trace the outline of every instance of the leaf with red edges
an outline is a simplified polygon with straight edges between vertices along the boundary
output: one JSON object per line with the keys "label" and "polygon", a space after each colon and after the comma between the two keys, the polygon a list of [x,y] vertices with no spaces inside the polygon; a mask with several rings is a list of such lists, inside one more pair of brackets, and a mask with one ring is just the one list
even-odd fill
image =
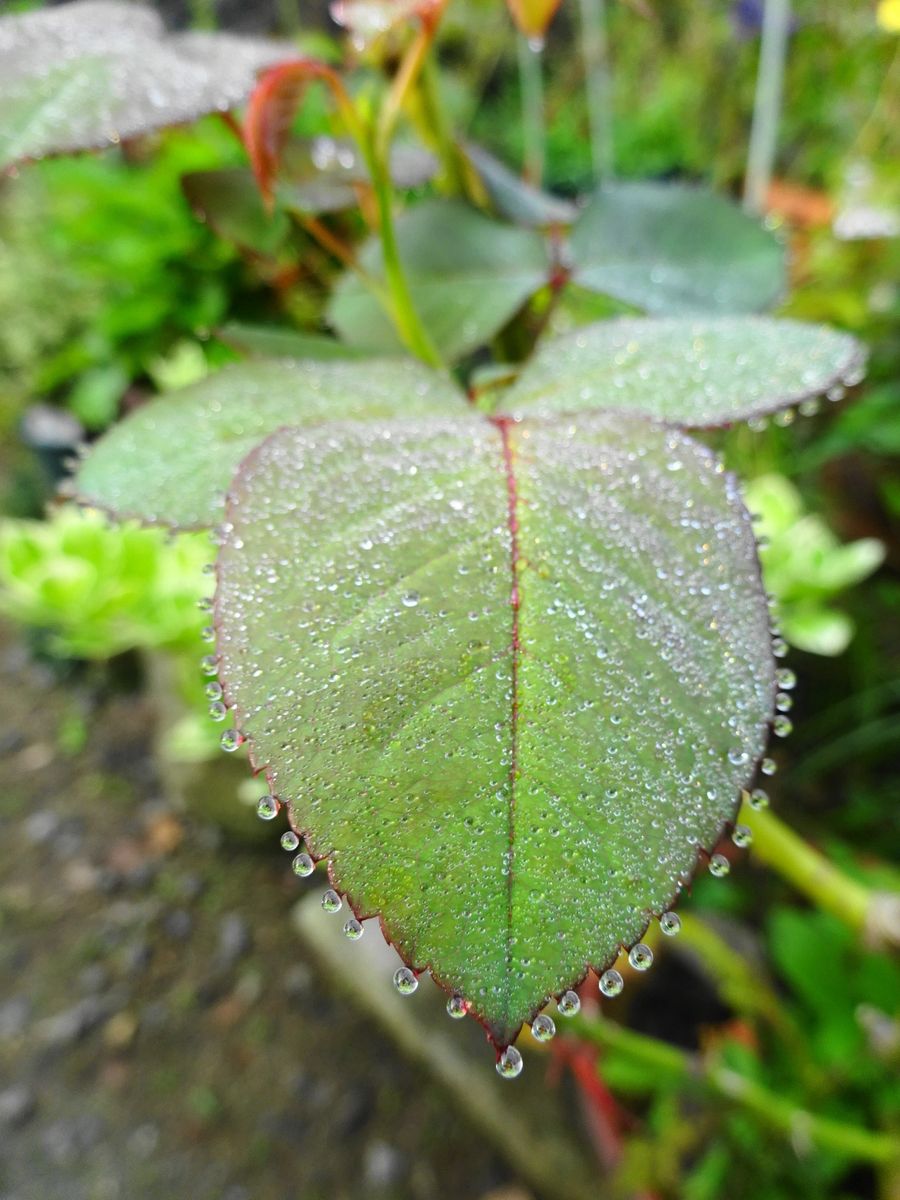
{"label": "leaf with red edges", "polygon": [[315,859],[327,859],[332,880],[360,916],[377,915],[405,961],[465,998],[498,1047],[507,1044],[542,1005],[641,936],[651,914],[667,907],[730,818],[765,746],[774,698],[774,665],[753,534],[736,485],[711,452],[685,435],[631,414],[595,414],[558,420],[491,421],[475,415],[278,431],[244,461],[230,489],[215,604],[219,672],[238,725]]}
{"label": "leaf with red edges", "polygon": [[326,64],[312,59],[301,59],[283,63],[264,73],[249,100],[244,125],[244,140],[259,188],[267,203],[273,203],[275,181],[291,127],[307,88],[311,82],[318,80],[326,83],[341,103],[345,98],[343,86],[336,72]]}
{"label": "leaf with red edges", "polygon": [[682,427],[711,427],[760,416],[806,403],[860,381],[866,358],[865,347],[851,335],[820,325],[769,317],[731,316],[695,318],[624,318],[600,322],[542,342],[512,387],[499,398],[498,405],[506,414],[545,415],[600,409],[634,410]]}

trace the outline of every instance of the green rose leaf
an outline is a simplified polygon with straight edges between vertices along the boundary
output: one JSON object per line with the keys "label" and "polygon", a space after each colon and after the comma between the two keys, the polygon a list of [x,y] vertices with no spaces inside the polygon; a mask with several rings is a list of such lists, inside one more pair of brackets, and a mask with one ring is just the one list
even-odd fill
{"label": "green rose leaf", "polygon": [[193,211],[222,237],[254,255],[267,260],[283,259],[287,263],[292,263],[289,242],[292,229],[290,218],[282,211],[269,212],[264,204],[250,168],[234,167],[187,173],[182,179],[182,188]]}
{"label": "green rose leaf", "polygon": [[537,416],[597,408],[638,411],[672,424],[690,427],[710,427],[776,411],[814,398],[860,379],[865,361],[865,348],[853,337],[824,327],[785,319],[745,316],[702,318],[623,318],[594,324],[541,344],[514,384],[498,401],[505,412]]}
{"label": "green rose leaf", "polygon": [[606,185],[596,192],[572,231],[573,281],[591,290],[601,292],[654,314],[731,313],[760,311],[776,305],[785,288],[785,251],[774,236],[724,198],[703,189],[689,186],[643,182],[623,182]]}
{"label": "green rose leaf", "polygon": [[[338,211],[359,206],[359,185],[371,185],[370,177],[362,156],[352,142],[323,135],[310,140],[289,136],[282,150],[274,189],[278,200],[286,209],[302,213],[314,213]],[[429,151],[417,145],[399,143],[392,146],[390,152],[390,176],[397,188],[414,188],[428,182],[437,171],[437,161]]]}
{"label": "green rose leaf", "polygon": [[149,7],[110,0],[81,0],[75,3],[0,18],[0,170],[22,159],[106,146],[141,133],[190,120],[209,112],[227,110],[243,102],[252,90],[258,69],[293,56],[291,46],[273,41],[202,32],[167,35],[160,19]]}
{"label": "green rose leaf", "polygon": [[465,409],[464,398],[448,378],[411,361],[386,359],[362,362],[256,361],[230,366],[196,384],[150,402],[112,428],[94,446],[75,474],[72,491],[79,500],[120,516],[185,528],[207,527],[220,519],[227,484],[241,459],[266,436],[282,425],[302,426],[342,418],[365,421],[404,414],[421,415]]}
{"label": "green rose leaf", "polygon": [[500,216],[518,225],[536,228],[573,224],[578,214],[578,208],[570,201],[542,190],[529,183],[482,147],[472,143],[466,143],[463,148],[465,156],[483,184],[493,207]]}
{"label": "green rose leaf", "polygon": [[[546,281],[550,270],[544,241],[538,234],[492,221],[459,202],[435,200],[420,203],[400,216],[396,222],[399,251],[407,273],[415,306],[435,345],[448,360],[454,360],[489,340]],[[342,339],[354,346],[375,351],[401,348],[390,319],[356,274],[348,273],[340,278],[329,308],[329,319]],[[360,265],[378,278],[383,274],[380,242],[371,238],[360,250]]]}
{"label": "green rose leaf", "polygon": [[682,434],[633,415],[595,413],[562,421],[490,421],[477,415],[278,431],[243,462],[230,489],[215,606],[220,677],[252,754],[316,858],[328,858],[331,879],[361,916],[378,914],[404,960],[464,997],[499,1048],[543,1005],[637,939],[653,913],[663,912],[695,869],[699,849],[713,846],[764,748],[775,693],[768,620],[750,521],[735,484],[712,453]]}

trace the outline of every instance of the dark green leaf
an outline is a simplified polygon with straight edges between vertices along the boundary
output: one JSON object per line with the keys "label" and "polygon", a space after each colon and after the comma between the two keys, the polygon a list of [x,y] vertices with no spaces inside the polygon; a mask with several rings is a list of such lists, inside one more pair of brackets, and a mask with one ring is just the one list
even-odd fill
{"label": "dark green leaf", "polygon": [[[397,219],[398,244],[417,309],[436,347],[451,361],[487,342],[546,281],[549,269],[545,245],[539,235],[495,222],[458,202],[433,200],[415,206]],[[356,275],[349,273],[341,277],[329,308],[329,319],[341,337],[351,345],[370,350],[400,349],[400,342],[387,315]],[[381,242],[373,238],[361,248],[360,262],[372,275],[382,276]]]}
{"label": "dark green leaf", "polygon": [[501,396],[497,406],[507,412],[545,415],[599,408],[639,411],[673,424],[694,427],[719,425],[788,407],[826,392],[846,380],[858,381],[865,359],[865,349],[853,337],[824,327],[785,319],[745,316],[702,318],[624,318],[596,323],[543,343],[511,389]]}
{"label": "dark green leaf", "polygon": [[203,527],[220,519],[225,491],[236,466],[253,447],[274,430],[283,425],[303,426],[336,419],[368,420],[406,414],[413,416],[464,409],[464,400],[451,381],[413,361],[389,360],[358,362],[257,361],[233,365],[192,386],[150,402],[110,430],[94,447],[75,475],[74,490],[80,500],[118,515],[181,527]]}
{"label": "dark green leaf", "polygon": [[785,288],[785,251],[773,235],[727,200],[704,189],[682,185],[641,182],[623,182],[604,186],[594,195],[572,232],[573,281],[655,314],[728,313],[760,311],[776,305]]}
{"label": "dark green leaf", "polygon": [[699,846],[712,847],[764,747],[775,685],[767,615],[750,523],[734,483],[711,453],[682,434],[628,414],[595,414],[562,422],[493,423],[475,416],[279,431],[246,459],[231,487],[216,603],[220,673],[239,726],[315,857],[328,857],[333,881],[361,915],[379,914],[402,957],[466,998],[498,1044],[504,1045],[540,1006],[639,937],[652,912],[662,912],[694,870]]}
{"label": "dark green leaf", "polygon": [[282,212],[269,212],[263,203],[253,173],[249,168],[237,167],[189,173],[182,178],[183,190],[195,214],[210,225],[219,235],[261,258],[274,259],[284,252],[291,230],[290,219]]}

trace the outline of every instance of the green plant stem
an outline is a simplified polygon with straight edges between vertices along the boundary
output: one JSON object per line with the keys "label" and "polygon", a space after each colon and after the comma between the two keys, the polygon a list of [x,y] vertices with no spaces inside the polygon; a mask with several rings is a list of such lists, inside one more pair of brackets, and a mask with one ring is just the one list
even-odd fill
{"label": "green plant stem", "polygon": [[424,20],[406,52],[379,111],[371,137],[358,138],[371,175],[378,213],[378,225],[389,297],[389,311],[400,336],[410,351],[429,365],[441,367],[443,362],[415,307],[399,252],[393,215],[393,197],[389,163],[391,140],[407,97],[416,83],[428,55],[444,7],[442,3]]}
{"label": "green plant stem", "polygon": [[440,93],[438,73],[432,51],[425,59],[422,66],[419,83],[422,110],[443,170],[448,190],[455,195],[464,194],[467,190],[466,174],[459,149],[456,144]]}
{"label": "green plant stem", "polygon": [[614,151],[612,117],[612,96],[605,0],[580,0],[581,38],[594,179],[605,181],[614,178]]}
{"label": "green plant stem", "polygon": [[860,934],[866,934],[870,925],[871,909],[877,894],[862,884],[850,878],[787,826],[769,809],[753,809],[745,796],[738,820],[750,828],[753,838],[752,848],[755,858],[777,872],[786,881],[824,910],[834,914]]}
{"label": "green plant stem", "polygon": [[517,42],[519,73],[522,101],[522,114],[524,145],[523,173],[528,181],[539,188],[542,184],[544,172],[546,131],[542,66],[542,46],[532,42],[522,34],[517,34]]}
{"label": "green plant stem", "polygon": [[600,1047],[621,1052],[648,1069],[647,1086],[651,1091],[662,1076],[675,1082],[696,1082],[754,1115],[759,1121],[791,1140],[796,1148],[821,1149],[880,1164],[900,1161],[900,1141],[888,1134],[873,1132],[832,1119],[815,1115],[753,1080],[715,1061],[692,1054],[608,1020],[580,1017],[571,1024],[578,1035]]}
{"label": "green plant stem", "polygon": [[379,217],[379,232],[389,299],[388,310],[400,336],[411,353],[433,367],[443,367],[443,362],[416,309],[399,253],[393,215],[393,199],[391,182],[386,161],[376,152],[370,155],[369,167],[372,177]]}
{"label": "green plant stem", "polygon": [[785,66],[789,38],[791,14],[790,0],[765,0],[763,15],[760,50],[743,201],[745,210],[756,215],[763,212],[775,162]]}

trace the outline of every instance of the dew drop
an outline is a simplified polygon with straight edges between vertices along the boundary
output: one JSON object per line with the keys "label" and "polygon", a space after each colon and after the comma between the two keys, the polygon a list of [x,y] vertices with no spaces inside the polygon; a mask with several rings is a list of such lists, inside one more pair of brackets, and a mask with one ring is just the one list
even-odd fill
{"label": "dew drop", "polygon": [[225,705],[222,701],[218,700],[210,704],[208,712],[211,719],[217,722],[224,720],[227,715],[227,709]]}
{"label": "dew drop", "polygon": [[787,737],[792,731],[793,725],[790,719],[783,715],[777,715],[772,724],[772,728],[775,735],[781,738]]}
{"label": "dew drop", "polygon": [[719,878],[726,876],[730,870],[730,862],[724,855],[717,853],[711,856],[708,866],[709,871],[714,877]]}
{"label": "dew drop", "polygon": [[216,681],[211,681],[205,685],[204,691],[207,698],[211,700],[217,700],[221,698],[223,694],[223,687]]}
{"label": "dew drop", "polygon": [[622,975],[616,970],[612,968],[605,971],[601,976],[599,982],[599,989],[604,996],[611,998],[618,996],[622,991],[624,987],[624,981]]}
{"label": "dew drop", "polygon": [[556,1027],[554,1022],[550,1016],[546,1014],[540,1014],[533,1021],[531,1027],[531,1033],[535,1040],[542,1043],[550,1041],[556,1035]]}
{"label": "dew drop", "polygon": [[224,731],[221,736],[220,741],[220,745],[223,750],[230,753],[239,749],[243,742],[243,737],[238,730],[232,728]]}
{"label": "dew drop", "polygon": [[757,811],[763,810],[769,806],[770,800],[767,792],[761,788],[755,788],[750,792],[748,802],[750,807]]}
{"label": "dew drop", "polygon": [[401,995],[411,995],[418,989],[418,980],[415,973],[409,968],[405,966],[397,969],[393,977],[394,986]]}
{"label": "dew drop", "polygon": [[787,692],[779,692],[775,698],[775,708],[782,712],[788,712],[793,706],[793,698]]}
{"label": "dew drop", "polygon": [[335,890],[329,889],[323,893],[321,900],[321,905],[324,910],[329,913],[335,913],[341,910],[342,904],[341,898]]}
{"label": "dew drop", "polygon": [[772,647],[772,653],[777,658],[782,658],[786,656],[789,648],[786,642],[780,637],[773,638]]}
{"label": "dew drop", "polygon": [[343,927],[343,933],[350,941],[357,941],[363,936],[364,928],[360,921],[354,917],[347,920]]}
{"label": "dew drop", "polygon": [[405,607],[412,608],[417,606],[420,598],[419,593],[411,591],[404,594],[402,598],[402,603]]}
{"label": "dew drop", "polygon": [[659,921],[660,929],[663,934],[670,937],[678,934],[681,928],[681,919],[679,915],[672,911],[667,911],[660,916]]}
{"label": "dew drop", "polygon": [[636,970],[641,971],[649,970],[653,962],[653,954],[650,948],[641,942],[631,948],[628,956],[630,965]]}
{"label": "dew drop", "polygon": [[206,625],[201,631],[201,639],[207,642],[213,642],[215,639],[215,628],[211,625]]}
{"label": "dew drop", "polygon": [[509,1046],[501,1053],[496,1064],[497,1073],[503,1078],[512,1079],[520,1075],[523,1068],[523,1061],[520,1053],[515,1047]]}
{"label": "dew drop", "polygon": [[296,850],[300,843],[300,837],[292,830],[287,830],[282,835],[280,839],[280,844],[283,849],[290,852]]}
{"label": "dew drop", "polygon": [[449,1016],[453,1019],[458,1020],[463,1018],[467,1015],[468,1009],[468,1005],[462,996],[458,994],[451,995],[447,1002],[446,1009]]}
{"label": "dew drop", "polygon": [[579,1013],[581,1006],[581,1002],[577,993],[572,990],[567,990],[559,999],[557,1003],[558,1013],[564,1017],[572,1017]]}
{"label": "dew drop", "polygon": [[795,673],[791,670],[787,668],[779,668],[776,672],[776,681],[780,689],[787,691],[791,690],[795,687],[797,682]]}
{"label": "dew drop", "polygon": [[734,828],[731,837],[733,843],[740,848],[744,848],[750,845],[753,839],[751,829],[747,826],[743,824],[737,824]]}
{"label": "dew drop", "polygon": [[778,771],[777,763],[771,757],[767,757],[762,760],[760,767],[761,773],[767,776],[772,776]]}
{"label": "dew drop", "polygon": [[215,675],[218,671],[218,660],[216,654],[211,654],[203,657],[200,662],[201,668],[204,674],[209,675]]}
{"label": "dew drop", "polygon": [[278,814],[281,807],[280,802],[276,796],[272,795],[265,795],[258,800],[256,812],[259,818],[266,821],[274,819]]}
{"label": "dew drop", "polygon": [[305,852],[301,852],[292,861],[292,869],[295,874],[301,877],[308,877],[314,870],[315,865],[309,854]]}

